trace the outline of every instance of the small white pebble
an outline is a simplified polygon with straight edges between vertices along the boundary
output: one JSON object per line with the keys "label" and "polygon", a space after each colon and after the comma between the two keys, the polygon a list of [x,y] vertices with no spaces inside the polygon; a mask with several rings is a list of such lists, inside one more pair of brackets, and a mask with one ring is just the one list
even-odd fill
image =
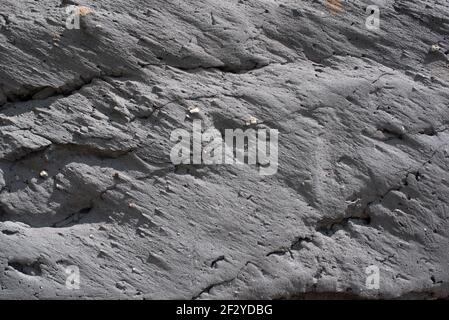
{"label": "small white pebble", "polygon": [[47,178],[48,177],[48,173],[44,170],[42,171],[41,171],[39,175],[40,175],[41,178]]}
{"label": "small white pebble", "polygon": [[248,126],[251,125],[254,125],[258,123],[258,122],[257,118],[256,118],[252,116],[246,121],[246,125]]}
{"label": "small white pebble", "polygon": [[189,112],[192,114],[196,114],[200,112],[200,108],[198,107],[191,107],[190,109],[189,107]]}
{"label": "small white pebble", "polygon": [[140,273],[138,269],[134,267],[132,269],[133,274],[134,273],[140,274],[138,273]]}
{"label": "small white pebble", "polygon": [[93,239],[94,237],[91,233],[89,236],[90,239]]}

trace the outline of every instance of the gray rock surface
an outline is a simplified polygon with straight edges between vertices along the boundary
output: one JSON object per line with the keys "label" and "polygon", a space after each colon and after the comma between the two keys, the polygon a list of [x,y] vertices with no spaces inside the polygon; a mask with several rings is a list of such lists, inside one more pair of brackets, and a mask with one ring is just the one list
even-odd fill
{"label": "gray rock surface", "polygon": [[[261,0],[119,0],[115,1],[97,0],[0,0],[0,298],[246,299],[303,298],[436,298],[449,296],[449,126],[449,3],[445,0],[386,0],[342,1],[336,12],[327,1]],[[244,128],[248,117],[258,118],[257,127],[279,130],[279,169],[273,176],[260,176],[256,167],[249,165],[172,165],[170,133],[177,128],[191,129],[193,119],[201,119],[205,128]],[[71,4],[87,6],[92,11],[80,16],[80,29],[66,28],[66,6]],[[380,7],[380,30],[367,30],[365,8],[372,3]],[[380,270],[380,289],[366,288],[366,268],[375,264]],[[80,267],[80,289],[66,287],[67,266]],[[190,114],[191,107],[199,107],[199,114]]]}

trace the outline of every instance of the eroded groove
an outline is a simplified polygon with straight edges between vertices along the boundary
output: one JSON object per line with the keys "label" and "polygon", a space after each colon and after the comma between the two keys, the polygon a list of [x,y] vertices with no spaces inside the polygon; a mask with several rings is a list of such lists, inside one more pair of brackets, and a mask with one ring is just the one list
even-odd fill
{"label": "eroded groove", "polygon": [[205,293],[209,293],[213,288],[225,285],[231,283],[236,279],[234,278],[230,278],[232,279],[225,280],[208,285],[207,287],[203,289],[197,294],[192,297],[191,300],[196,300],[201,297],[201,295]]}
{"label": "eroded groove", "polygon": [[255,62],[251,65],[247,66],[240,66],[236,65],[234,66],[230,65],[216,66],[205,67],[201,66],[193,67],[186,67],[171,65],[180,70],[188,72],[205,71],[211,71],[215,70],[220,71],[224,73],[237,74],[244,74],[253,71],[257,70],[262,69],[270,65],[270,63],[259,63]]}
{"label": "eroded groove", "polygon": [[38,261],[28,261],[16,259],[12,259],[14,260],[8,261],[8,266],[20,273],[29,276],[37,277],[42,275],[41,263]]}
{"label": "eroded groove", "polygon": [[3,93],[6,97],[6,101],[2,104],[0,104],[0,107],[8,103],[24,102],[28,102],[36,100],[44,100],[60,96],[67,97],[72,95],[83,89],[85,87],[91,84],[96,80],[107,80],[107,78],[121,78],[125,75],[121,72],[111,73],[100,72],[99,74],[84,77],[80,74],[79,81],[70,82],[56,88],[49,86],[28,87],[25,85],[22,93],[4,92]]}
{"label": "eroded groove", "polygon": [[125,156],[134,152],[136,148],[131,148],[123,150],[102,149],[98,147],[89,145],[83,145],[75,143],[61,143],[53,142],[49,145],[38,149],[34,149],[19,156],[15,157],[7,156],[0,160],[10,163],[14,163],[26,161],[41,157],[50,152],[54,153],[63,152],[61,151],[68,152],[78,155],[85,155],[94,156],[100,159],[116,159]]}
{"label": "eroded groove", "polygon": [[52,224],[51,227],[54,228],[62,228],[69,227],[82,223],[82,219],[92,211],[93,207],[94,206],[90,206],[80,210],[69,215],[65,218],[59,221]]}
{"label": "eroded groove", "polygon": [[350,216],[352,217],[347,217],[339,219],[319,223],[319,226],[317,227],[317,231],[321,233],[326,235],[331,236],[340,228],[342,229],[347,230],[349,222],[356,222],[366,226],[370,225],[371,219],[369,216],[360,217],[354,216]]}

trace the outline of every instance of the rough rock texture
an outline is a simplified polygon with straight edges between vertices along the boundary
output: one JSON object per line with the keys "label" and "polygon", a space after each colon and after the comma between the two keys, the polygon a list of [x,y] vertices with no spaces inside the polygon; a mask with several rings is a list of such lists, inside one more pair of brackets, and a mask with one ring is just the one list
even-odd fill
{"label": "rough rock texture", "polygon": [[[240,299],[245,298],[433,298],[449,296],[449,129],[449,6],[447,0],[341,1],[341,10],[330,10],[329,1],[259,0],[75,0],[0,0],[0,298]],[[252,165],[172,165],[170,133],[177,128],[191,129],[193,118],[202,119],[204,128],[244,128],[248,117],[258,118],[257,127],[279,129],[279,168],[276,174],[262,177]],[[72,3],[89,7],[93,11],[81,17],[80,29],[66,29],[66,6]],[[371,32],[365,27],[366,7],[371,4],[380,6],[381,30]],[[80,267],[80,290],[67,289],[65,267],[73,265]],[[373,264],[380,268],[380,290],[366,289],[366,268]],[[191,107],[199,107],[199,114],[189,114]]]}

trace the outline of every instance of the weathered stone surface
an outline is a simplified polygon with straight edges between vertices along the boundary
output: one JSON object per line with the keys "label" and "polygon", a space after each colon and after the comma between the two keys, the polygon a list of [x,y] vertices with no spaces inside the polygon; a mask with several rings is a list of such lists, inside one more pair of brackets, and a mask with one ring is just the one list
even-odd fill
{"label": "weathered stone surface", "polygon": [[[388,298],[449,297],[448,209],[449,189],[449,77],[448,58],[449,10],[447,1],[378,0],[341,2],[341,9],[334,13],[324,1],[197,0],[111,1],[100,0],[70,1],[0,0],[0,298],[53,298],[208,299],[340,297]],[[249,118],[257,119],[256,127],[279,129],[279,172],[264,177],[251,165],[172,165],[170,133],[177,128],[191,129],[193,119],[202,119],[204,128],[244,129]],[[72,3],[89,7],[92,12],[81,15],[79,30],[66,28],[66,7]],[[373,3],[381,9],[380,31],[367,30],[365,8]],[[80,269],[80,290],[67,289],[65,268],[75,265]],[[380,269],[380,289],[367,289],[365,268],[373,265]]]}

